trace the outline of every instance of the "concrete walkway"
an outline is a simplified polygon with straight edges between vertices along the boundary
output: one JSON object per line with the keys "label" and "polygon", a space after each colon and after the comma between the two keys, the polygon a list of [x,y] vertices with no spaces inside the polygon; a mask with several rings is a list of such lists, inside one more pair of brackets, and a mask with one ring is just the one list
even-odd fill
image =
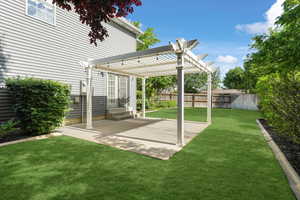
{"label": "concrete walkway", "polygon": [[[176,145],[177,133],[176,124],[176,120],[148,119],[129,119],[127,120],[120,121],[102,120],[93,122],[94,129],[90,130],[85,129],[85,124],[80,124],[61,128],[60,131],[65,135],[98,143],[101,144],[107,145],[124,150],[130,151],[145,155],[164,160],[168,160],[174,154],[183,148]],[[207,123],[193,122],[185,122],[185,141],[187,145],[194,137],[205,129],[208,125]]]}

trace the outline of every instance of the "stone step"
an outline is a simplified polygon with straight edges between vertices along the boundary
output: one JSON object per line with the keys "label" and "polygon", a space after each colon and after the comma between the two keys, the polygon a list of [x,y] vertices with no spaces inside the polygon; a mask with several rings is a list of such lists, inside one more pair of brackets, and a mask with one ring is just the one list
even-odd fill
{"label": "stone step", "polygon": [[108,113],[107,115],[107,119],[114,120],[121,120],[133,118],[133,116],[131,112],[129,111],[125,111],[127,112],[115,113]]}
{"label": "stone step", "polygon": [[122,113],[127,112],[126,109],[127,108],[111,108],[107,110],[107,113],[112,114],[118,113]]}

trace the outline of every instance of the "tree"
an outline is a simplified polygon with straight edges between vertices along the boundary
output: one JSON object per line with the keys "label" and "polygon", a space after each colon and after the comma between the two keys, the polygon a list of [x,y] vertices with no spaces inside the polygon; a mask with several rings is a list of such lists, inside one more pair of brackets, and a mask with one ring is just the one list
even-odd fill
{"label": "tree", "polygon": [[[138,39],[141,41],[138,45],[137,49],[138,51],[147,49],[154,45],[155,44],[160,42],[160,41],[157,37],[154,32],[154,28],[147,28],[144,32],[144,33],[140,35]],[[137,28],[141,28],[141,23],[137,21],[133,22],[133,23]]]}
{"label": "tree", "polygon": [[102,22],[106,23],[109,22],[111,18],[120,17],[126,17],[129,13],[133,13],[134,9],[133,7],[142,5],[140,0],[104,0],[106,1],[100,0],[53,0],[54,4],[63,9],[69,11],[74,10],[79,16],[79,20],[84,24],[90,27],[90,31],[88,35],[90,38],[90,43],[97,45],[97,40],[103,41],[107,36],[108,38],[108,33],[107,29],[103,26]]}
{"label": "tree", "polygon": [[244,71],[241,67],[237,67],[233,69],[232,69],[227,72],[223,81],[224,86],[229,89],[244,89],[245,87],[244,80],[245,82],[244,75],[245,77]]}
{"label": "tree", "polygon": [[[147,90],[146,91],[146,95],[148,98],[152,97],[163,90],[170,87],[174,85],[176,81],[174,77],[172,76],[166,76],[162,77],[154,77],[148,78],[146,82],[146,86]],[[153,28],[147,28],[142,35],[139,36],[140,43],[138,45],[137,50],[139,51],[147,49],[161,41],[157,38]],[[137,88],[140,92],[142,89],[142,84],[141,79],[138,79],[137,84]],[[138,28],[141,28],[141,23],[137,21],[132,23]]]}
{"label": "tree", "polygon": [[300,144],[300,128],[299,124],[300,114],[299,110],[300,106],[300,30],[300,0],[285,0],[284,5],[284,11],[283,15],[279,17],[276,28],[265,34],[257,36],[253,38],[254,41],[251,47],[255,50],[252,54],[248,55],[244,65],[245,69],[245,76],[248,89],[249,89],[257,93],[260,98],[260,109],[268,122],[277,133],[283,135]]}
{"label": "tree", "polygon": [[[199,73],[195,74],[186,74],[185,77],[185,92],[190,93],[196,93],[201,91],[202,90],[206,90],[207,88],[207,74],[205,73]],[[212,85],[213,89],[217,88],[219,85],[221,81],[220,78],[220,72],[218,68],[212,75]]]}
{"label": "tree", "polygon": [[246,60],[244,65],[246,72],[247,76],[247,80],[249,89],[255,89],[255,86],[259,78],[268,75],[272,73],[278,73],[281,77],[288,76],[292,73],[296,74],[300,69],[300,1],[299,0],[286,0],[284,3],[284,14],[280,17],[276,23],[278,27],[272,30],[268,34],[259,35],[253,38],[253,43],[251,47],[256,51],[249,55]]}

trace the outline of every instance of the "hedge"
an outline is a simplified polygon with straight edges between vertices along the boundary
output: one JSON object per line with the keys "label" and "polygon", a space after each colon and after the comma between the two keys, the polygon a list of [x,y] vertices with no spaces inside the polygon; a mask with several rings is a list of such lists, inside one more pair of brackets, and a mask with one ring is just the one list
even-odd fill
{"label": "hedge", "polygon": [[20,128],[27,134],[33,135],[37,135],[48,134],[61,125],[69,109],[70,101],[70,87],[66,84],[61,83],[56,81],[39,79],[33,78],[10,78],[6,80],[6,85],[12,97],[13,101],[13,108],[15,112]]}
{"label": "hedge", "polygon": [[300,144],[300,73],[298,72],[283,77],[276,73],[265,76],[260,78],[257,84],[257,91],[260,98],[260,108],[265,117],[268,121],[271,126],[281,135],[286,136],[290,138],[295,142]]}

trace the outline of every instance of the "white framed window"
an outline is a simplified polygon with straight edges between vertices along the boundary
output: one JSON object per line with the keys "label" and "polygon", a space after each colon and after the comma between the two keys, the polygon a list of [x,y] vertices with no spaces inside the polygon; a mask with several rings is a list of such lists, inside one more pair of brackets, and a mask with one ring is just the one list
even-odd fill
{"label": "white framed window", "polygon": [[26,2],[26,15],[34,18],[44,22],[52,25],[56,25],[56,7],[53,3],[52,5],[52,0],[25,0]]}

